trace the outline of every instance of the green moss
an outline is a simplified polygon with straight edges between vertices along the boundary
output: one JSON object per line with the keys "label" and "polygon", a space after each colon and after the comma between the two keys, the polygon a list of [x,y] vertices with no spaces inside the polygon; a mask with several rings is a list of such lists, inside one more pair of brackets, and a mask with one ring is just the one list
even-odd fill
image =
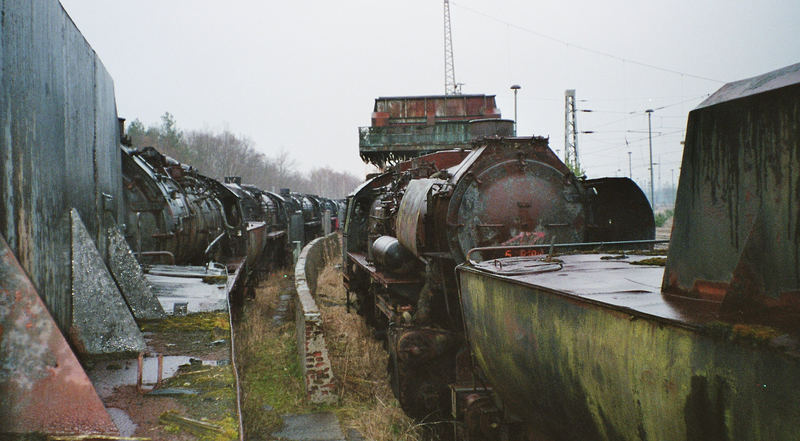
{"label": "green moss", "polygon": [[732,324],[717,321],[705,324],[704,328],[709,334],[732,341],[744,342],[755,344],[767,344],[773,339],[781,335],[779,331],[774,328],[766,326],[751,324]]}
{"label": "green moss", "polygon": [[162,320],[144,322],[139,325],[142,331],[160,332],[171,331],[187,332],[198,331],[225,331],[226,335],[229,333],[230,328],[228,316],[227,312],[201,312],[191,314],[184,316],[171,316]]}
{"label": "green moss", "polygon": [[259,421],[251,421],[251,425],[263,431],[273,431],[281,427],[282,422],[280,415],[290,413],[302,413],[321,409],[306,402],[304,383],[301,366],[298,361],[294,328],[290,326],[286,332],[273,335],[265,335],[260,338],[254,351],[249,351],[243,374],[246,414]]}
{"label": "green moss", "polygon": [[159,420],[163,427],[164,431],[175,434],[185,432],[195,435],[199,441],[233,441],[238,439],[238,420],[230,416],[219,419],[195,418],[190,417],[171,410],[161,414]]}
{"label": "green moss", "polygon": [[666,258],[660,257],[654,257],[645,259],[629,262],[633,265],[640,265],[661,266],[665,266],[666,262]]}
{"label": "green moss", "polygon": [[227,280],[227,276],[225,275],[208,275],[210,276],[205,276],[202,278],[202,282],[208,284],[213,284],[217,285],[221,284],[225,284]]}
{"label": "green moss", "polygon": [[732,327],[732,334],[735,339],[750,341],[756,343],[765,343],[782,334],[775,329],[767,326],[755,325],[737,324]]}
{"label": "green moss", "polygon": [[198,364],[194,365],[188,364],[181,366],[175,376],[166,380],[162,383],[161,388],[187,388],[198,391],[198,395],[181,395],[174,398],[187,410],[185,414],[179,416],[207,422],[221,427],[220,431],[197,429],[185,424],[176,423],[174,419],[162,416],[160,420],[166,431],[173,432],[188,431],[198,436],[200,440],[209,441],[234,440],[238,438],[238,421],[235,417],[236,413],[236,397],[235,380],[231,366],[210,366]]}

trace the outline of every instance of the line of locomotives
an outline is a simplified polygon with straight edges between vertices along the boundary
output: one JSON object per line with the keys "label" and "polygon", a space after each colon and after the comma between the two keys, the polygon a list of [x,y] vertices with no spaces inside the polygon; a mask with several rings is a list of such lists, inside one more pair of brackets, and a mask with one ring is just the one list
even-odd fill
{"label": "line of locomotives", "polygon": [[440,151],[399,163],[363,184],[349,196],[344,231],[344,281],[349,294],[354,293],[359,312],[386,338],[392,387],[406,413],[414,417],[431,421],[448,420],[451,396],[449,387],[471,370],[470,354],[465,337],[455,270],[473,248],[492,246],[517,247],[528,244],[548,244],[648,240],[654,238],[654,217],[647,200],[636,184],[627,178],[578,179],[549,147],[547,138],[537,137],[489,138],[475,141],[473,149]]}
{"label": "line of locomotives", "polygon": [[[469,440],[794,440],[800,432],[800,165],[800,63],[757,77],[727,84],[690,113],[668,257],[653,257],[654,218],[645,196],[631,180],[616,178],[578,180],[540,138],[480,139],[471,151],[442,151],[403,162],[363,184],[349,196],[344,231],[344,281],[361,314],[385,336],[393,389],[406,412],[429,421],[447,421],[448,437]],[[614,241],[604,254],[599,245]]]}
{"label": "line of locomotives", "polygon": [[200,174],[196,169],[162,154],[152,147],[137,149],[123,147],[123,185],[127,212],[125,234],[131,248],[142,263],[164,263],[172,265],[200,265],[210,261],[223,262],[231,256],[244,256],[249,271],[253,271],[259,262],[276,266],[286,264],[296,244],[303,245],[326,231],[338,230],[338,215],[341,202],[318,196],[291,192],[282,188],[280,194],[267,191],[242,183],[239,177],[226,177],[224,183]]}

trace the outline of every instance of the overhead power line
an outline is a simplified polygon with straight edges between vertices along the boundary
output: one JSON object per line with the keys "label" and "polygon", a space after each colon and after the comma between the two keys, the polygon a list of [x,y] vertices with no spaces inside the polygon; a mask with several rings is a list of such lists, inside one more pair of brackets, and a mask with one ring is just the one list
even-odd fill
{"label": "overhead power line", "polygon": [[464,5],[454,2],[450,2],[454,5],[473,13],[533,35],[583,51],[603,56],[627,63],[633,64],[652,69],[683,76],[723,84],[727,82],[725,81],[688,73],[623,57],[577,44],[521,26],[493,16]]}

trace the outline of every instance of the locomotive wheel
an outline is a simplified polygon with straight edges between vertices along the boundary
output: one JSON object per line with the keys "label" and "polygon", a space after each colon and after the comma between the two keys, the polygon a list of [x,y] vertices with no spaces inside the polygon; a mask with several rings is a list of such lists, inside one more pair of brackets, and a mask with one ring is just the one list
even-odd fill
{"label": "locomotive wheel", "polygon": [[445,420],[446,418],[449,401],[448,379],[441,373],[445,371],[440,363],[433,362],[424,366],[412,367],[397,358],[396,354],[391,349],[387,369],[390,375],[390,383],[394,394],[405,413],[415,419],[432,422]]}

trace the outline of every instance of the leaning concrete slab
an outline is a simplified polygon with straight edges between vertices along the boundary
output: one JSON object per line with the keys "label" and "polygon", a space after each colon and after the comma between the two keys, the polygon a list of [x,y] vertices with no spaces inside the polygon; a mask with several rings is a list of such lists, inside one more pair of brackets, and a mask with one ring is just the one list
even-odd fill
{"label": "leaning concrete slab", "polygon": [[92,384],[49,313],[32,283],[22,268],[2,235],[0,237],[0,439],[5,439],[5,435],[38,433],[75,435],[86,434],[117,435],[117,429],[105,409]]}
{"label": "leaning concrete slab", "polygon": [[109,268],[112,275],[124,297],[135,319],[142,320],[161,319],[166,317],[164,310],[148,284],[144,274],[119,228],[113,226],[108,229],[107,234],[109,258]]}
{"label": "leaning concrete slab", "polygon": [[72,321],[69,333],[72,341],[79,352],[86,355],[106,355],[142,352],[145,348],[145,341],[124,300],[78,214],[77,210],[71,210],[72,233]]}

